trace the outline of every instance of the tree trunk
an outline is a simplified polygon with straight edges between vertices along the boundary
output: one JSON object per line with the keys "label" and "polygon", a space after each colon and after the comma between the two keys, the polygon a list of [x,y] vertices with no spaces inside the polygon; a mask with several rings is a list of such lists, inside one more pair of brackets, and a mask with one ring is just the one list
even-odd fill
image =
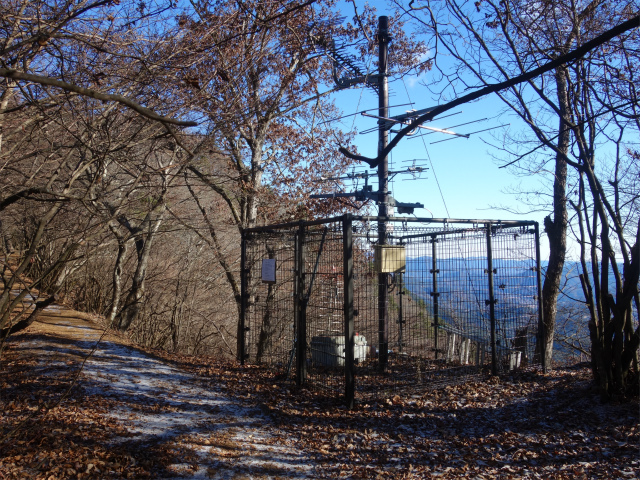
{"label": "tree trunk", "polygon": [[559,132],[555,163],[555,175],[553,191],[553,219],[548,215],[543,222],[548,237],[550,250],[548,266],[545,275],[542,292],[543,298],[543,307],[544,329],[542,339],[544,350],[544,365],[551,368],[557,308],[557,301],[559,293],[566,253],[566,234],[568,222],[567,203],[566,198],[567,166],[566,157],[570,143],[570,130],[565,119],[569,119],[569,102],[567,92],[567,71],[565,66],[557,68],[555,77],[557,88],[558,102],[560,111]]}
{"label": "tree trunk", "polygon": [[11,272],[9,278],[5,280],[3,293],[0,296],[0,328],[4,328],[11,318],[11,312],[20,299],[18,298],[12,300],[10,294],[16,282],[18,282],[29,266],[43,237],[46,227],[62,206],[62,202],[56,202],[39,221],[37,228],[30,240],[30,244],[28,249],[17,268]]}
{"label": "tree trunk", "polygon": [[34,309],[28,317],[19,321],[15,324],[0,330],[0,340],[3,340],[10,335],[14,334],[29,327],[39,316],[44,309],[56,301],[58,295],[51,295],[45,300],[36,302]]}
{"label": "tree trunk", "polygon": [[163,220],[164,212],[166,208],[163,203],[159,212],[155,209],[153,213],[157,213],[156,220],[149,220],[148,231],[145,236],[142,232],[136,240],[136,247],[138,259],[136,270],[133,278],[132,285],[127,296],[123,309],[116,317],[116,325],[119,331],[126,331],[137,318],[140,312],[145,291],[145,280],[148,263],[154,238]]}
{"label": "tree trunk", "polygon": [[112,289],[113,287],[111,306],[108,316],[107,315],[109,325],[113,325],[115,319],[119,309],[122,293],[122,277],[123,265],[126,258],[128,247],[126,239],[117,232],[117,227],[110,226],[110,228],[117,238],[118,244],[118,252],[112,275]]}

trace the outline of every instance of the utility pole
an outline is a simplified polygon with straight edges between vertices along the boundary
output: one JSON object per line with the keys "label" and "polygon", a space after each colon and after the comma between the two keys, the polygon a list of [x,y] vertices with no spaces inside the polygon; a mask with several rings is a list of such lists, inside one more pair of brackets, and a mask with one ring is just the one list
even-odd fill
{"label": "utility pole", "polygon": [[[388,48],[390,40],[388,16],[379,16],[377,38],[378,44],[378,73],[374,75],[364,73],[341,47],[336,48],[335,43],[331,44],[330,52],[333,62],[333,77],[338,88],[348,88],[363,83],[378,93],[378,116],[369,114],[367,109],[360,113],[364,116],[378,119],[378,159],[387,146],[389,133],[394,125],[411,125],[416,118],[437,108],[433,107],[416,110],[410,110],[403,114],[393,116],[389,116],[388,55]],[[426,169],[422,167],[413,167],[398,171],[389,171],[387,155],[377,164],[378,191],[374,192],[368,182],[369,172],[362,173],[323,179],[324,180],[350,180],[365,178],[365,185],[362,189],[348,193],[311,194],[310,198],[326,198],[353,197],[358,201],[372,200],[378,204],[378,239],[376,247],[381,261],[377,264],[382,267],[385,254],[385,246],[389,246],[389,236],[388,231],[389,218],[397,214],[413,214],[415,208],[424,208],[424,204],[399,202],[389,193],[389,176],[404,173],[418,174]],[[390,273],[378,271],[378,371],[383,374],[387,369],[389,358],[389,300]],[[414,131],[445,134],[455,138],[469,138],[470,135],[506,126],[502,125],[487,128],[468,133],[459,133],[451,130],[451,128],[488,120],[484,118],[445,128],[437,128],[418,124]],[[403,289],[401,275],[397,280],[401,293]],[[375,127],[370,130],[362,133],[374,133]],[[402,324],[400,324],[400,338],[402,338]],[[447,116],[455,115],[462,112],[458,112]],[[346,71],[347,75],[341,75]]]}
{"label": "utility pole", "polygon": [[[333,57],[333,76],[338,88],[348,88],[362,82],[378,92],[378,158],[387,145],[389,132],[393,124],[402,124],[410,121],[413,117],[422,113],[422,111],[412,111],[397,117],[389,117],[388,58],[388,46],[391,40],[389,33],[389,22],[387,16],[379,16],[377,40],[378,44],[378,57],[379,69],[377,75],[365,75],[348,57],[333,46],[331,53]],[[350,193],[336,193],[311,195],[310,198],[323,198],[354,197],[358,200],[375,200],[378,206],[378,243],[376,247],[380,249],[379,254],[384,256],[383,247],[388,244],[387,226],[389,217],[394,214],[394,207],[401,214],[412,214],[415,208],[424,208],[424,204],[398,202],[389,193],[389,174],[412,173],[417,170],[411,168],[401,171],[389,172],[387,156],[377,166],[379,188],[377,192],[373,192],[366,182],[369,173],[364,174],[365,184],[363,189]],[[390,273],[378,272],[378,369],[382,374],[388,366],[389,328],[388,289],[390,282]],[[340,77],[338,71],[339,62],[354,76],[348,77]],[[338,177],[333,180],[361,178],[355,175],[344,177]],[[438,129],[431,129],[448,133],[454,133]],[[419,172],[423,171],[423,167],[417,167]]]}
{"label": "utility pole", "polygon": [[[389,118],[388,93],[388,45],[391,39],[388,30],[388,16],[380,16],[379,20],[377,41],[378,39],[379,55],[378,90],[379,100],[379,117]],[[378,367],[380,372],[384,372],[388,363],[388,348],[389,328],[388,305],[388,288],[389,274],[380,272],[378,276],[378,284],[379,348]],[[386,155],[378,166],[378,179],[379,183],[378,198],[379,208],[378,213],[379,217],[378,228],[378,244],[382,250],[387,243],[387,219],[389,215],[388,174],[388,159]],[[388,134],[387,121],[379,118],[378,151],[378,157],[388,144]]]}

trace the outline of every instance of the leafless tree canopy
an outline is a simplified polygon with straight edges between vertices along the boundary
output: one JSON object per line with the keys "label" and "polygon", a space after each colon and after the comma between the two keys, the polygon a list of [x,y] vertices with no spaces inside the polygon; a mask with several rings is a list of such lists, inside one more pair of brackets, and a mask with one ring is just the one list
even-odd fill
{"label": "leafless tree canopy", "polygon": [[[3,338],[26,327],[53,301],[63,301],[76,308],[103,315],[109,323],[147,345],[192,353],[206,352],[234,356],[239,294],[239,244],[241,228],[261,223],[322,215],[360,205],[308,201],[308,195],[324,188],[313,179],[344,171],[352,162],[338,153],[336,145],[349,145],[352,136],[324,121],[340,114],[330,97],[333,83],[327,49],[331,41],[362,42],[361,56],[370,54],[375,12],[368,8],[357,24],[345,23],[331,0],[307,2],[212,1],[178,5],[164,0],[137,3],[101,0],[72,2],[25,1],[0,2],[0,226],[3,254],[3,287],[0,299],[0,331]],[[399,71],[412,67],[424,47],[398,33]]]}
{"label": "leafless tree canopy", "polygon": [[[637,92],[639,6],[637,2],[558,2],[546,3],[481,1],[473,2],[424,1],[397,2],[417,23],[419,29],[431,38],[440,83],[434,84],[436,91],[454,95],[469,88],[477,90],[429,113],[433,115],[453,105],[493,92],[502,100],[506,114],[518,117],[529,130],[502,140],[503,161],[519,175],[539,174],[548,186],[548,191],[520,192],[521,197],[534,209],[549,212],[544,222],[550,248],[550,258],[545,274],[543,293],[547,353],[552,353],[559,298],[568,275],[578,275],[582,286],[577,298],[580,321],[562,330],[564,338],[577,339],[575,329],[588,329],[593,373],[605,397],[618,393],[637,382],[639,333],[638,326],[638,248],[640,244],[637,185],[637,138],[640,129]],[[581,247],[578,272],[567,266],[567,236],[573,237]],[[439,61],[441,52],[454,61],[448,65]],[[584,341],[576,341],[573,346],[584,350]],[[558,319],[566,327],[567,316]]]}

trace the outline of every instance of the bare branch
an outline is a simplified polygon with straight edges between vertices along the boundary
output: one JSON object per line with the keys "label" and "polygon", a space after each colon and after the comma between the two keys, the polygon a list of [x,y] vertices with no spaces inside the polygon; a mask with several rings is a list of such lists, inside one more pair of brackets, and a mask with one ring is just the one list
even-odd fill
{"label": "bare branch", "polygon": [[60,195],[56,194],[45,188],[33,188],[29,188],[16,193],[9,196],[3,200],[0,201],[0,211],[2,211],[12,204],[24,198],[28,198],[32,195],[40,194],[51,195],[53,201],[68,200]]}
{"label": "bare branch", "polygon": [[432,120],[438,115],[458,106],[516,85],[525,82],[565,64],[572,62],[617,36],[640,26],[640,14],[609,30],[570,52],[531,71],[505,81],[490,85],[440,106],[421,116],[399,131],[384,150],[376,157],[372,158],[351,153],[344,147],[339,147],[339,151],[349,158],[367,163],[372,168],[377,167],[381,160],[387,156],[399,142],[405,136],[419,125]]}
{"label": "bare branch", "polygon": [[124,96],[116,94],[109,94],[103,93],[66,82],[39,75],[30,74],[12,69],[0,68],[0,76],[16,80],[23,80],[45,85],[53,86],[64,90],[70,92],[104,101],[110,101],[117,102],[130,108],[145,117],[157,121],[182,126],[197,126],[197,122],[189,121],[183,121],[160,115],[148,108],[144,107],[128,98]]}

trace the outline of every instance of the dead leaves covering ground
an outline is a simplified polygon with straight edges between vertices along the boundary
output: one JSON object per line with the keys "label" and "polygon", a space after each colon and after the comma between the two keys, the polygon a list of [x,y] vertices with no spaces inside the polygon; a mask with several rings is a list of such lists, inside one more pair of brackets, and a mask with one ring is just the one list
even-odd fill
{"label": "dead leaves covering ground", "polygon": [[416,395],[395,395],[348,410],[325,395],[284,385],[275,379],[269,371],[254,367],[221,369],[217,366],[192,365],[192,369],[228,385],[240,399],[260,406],[278,420],[278,427],[287,434],[281,441],[291,441],[311,454],[317,464],[318,477],[366,479],[412,479],[431,478],[454,479],[511,479],[530,478],[553,479],[640,479],[639,408],[637,398],[602,404],[592,384],[589,368],[559,369],[545,376],[532,371],[476,383],[446,387]]}
{"label": "dead leaves covering ground", "polygon": [[[279,424],[273,436],[306,452],[316,464],[315,477],[367,479],[460,478],[631,479],[640,477],[639,414],[637,398],[602,405],[592,388],[587,369],[558,370],[546,376],[530,372],[480,383],[446,387],[419,395],[392,395],[348,410],[321,393],[295,389],[277,379],[269,371],[255,367],[243,367],[187,357],[165,355],[166,360],[195,374],[201,386],[224,387],[238,402],[268,412]],[[155,478],[168,476],[166,465],[189,462],[193,454],[187,447],[180,449],[151,445],[145,450],[127,442],[127,428],[104,416],[113,405],[111,400],[85,394],[81,383],[72,388],[59,406],[48,410],[70,386],[78,364],[44,364],[36,358],[21,358],[9,348],[0,361],[0,479],[32,478],[37,479]],[[20,423],[17,434],[6,437]]]}
{"label": "dead leaves covering ground", "polygon": [[[70,361],[63,365],[53,359],[43,364],[38,358],[23,358],[8,349],[0,361],[0,407],[2,414],[0,418],[0,479],[69,479],[134,478],[147,477],[154,466],[145,452],[135,452],[128,449],[126,443],[114,444],[113,439],[127,437],[129,432],[123,427],[107,419],[103,414],[112,406],[109,400],[84,396],[81,386],[73,381],[79,364]],[[67,395],[59,406],[54,406],[63,395]]]}

